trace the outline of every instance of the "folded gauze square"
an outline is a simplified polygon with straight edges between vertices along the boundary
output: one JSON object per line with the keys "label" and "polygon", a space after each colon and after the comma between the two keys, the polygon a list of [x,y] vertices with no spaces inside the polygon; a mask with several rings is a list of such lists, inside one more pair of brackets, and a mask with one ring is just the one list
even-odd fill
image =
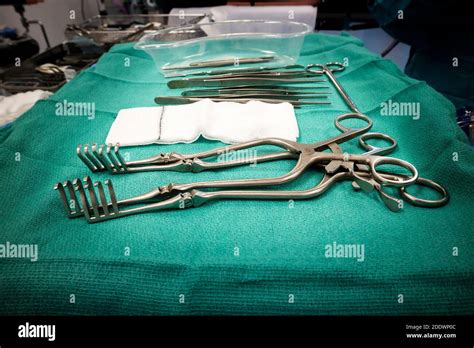
{"label": "folded gauze square", "polygon": [[251,101],[245,104],[233,102],[215,102],[205,99],[195,103],[184,105],[130,108],[120,110],[107,136],[106,144],[114,144],[119,143],[123,146],[154,144],[190,143],[202,136],[207,139],[221,141],[228,144],[270,137],[276,137],[296,141],[299,135],[298,127],[293,107],[290,103],[282,103],[274,104],[257,101]]}

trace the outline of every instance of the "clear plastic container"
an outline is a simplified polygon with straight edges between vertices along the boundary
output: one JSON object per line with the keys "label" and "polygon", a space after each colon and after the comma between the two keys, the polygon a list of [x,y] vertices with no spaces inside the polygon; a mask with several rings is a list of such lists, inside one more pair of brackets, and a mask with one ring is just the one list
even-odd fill
{"label": "clear plastic container", "polygon": [[178,72],[184,74],[201,70],[209,70],[249,68],[280,67],[294,64],[299,56],[305,35],[311,32],[311,28],[304,23],[285,21],[246,20],[203,23],[188,26],[164,29],[143,36],[135,46],[135,48],[145,50],[154,60],[158,69],[166,76],[173,72]]}

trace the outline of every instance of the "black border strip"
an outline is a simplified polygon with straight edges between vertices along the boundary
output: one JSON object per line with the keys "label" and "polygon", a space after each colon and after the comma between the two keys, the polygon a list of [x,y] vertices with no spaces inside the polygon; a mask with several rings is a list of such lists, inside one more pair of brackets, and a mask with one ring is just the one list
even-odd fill
{"label": "black border strip", "polygon": [[[0,317],[0,347],[5,348],[12,344],[30,345],[75,344],[92,344],[183,343],[288,343],[364,344],[375,343],[425,345],[441,344],[451,346],[461,344],[474,347],[474,316],[429,316],[371,317],[353,316],[311,317],[307,316],[293,317],[183,317],[65,317],[35,316],[33,317]],[[45,338],[18,338],[19,326],[26,323],[39,325],[54,324],[56,335],[54,342],[50,342]],[[427,330],[420,329],[418,333],[456,333],[456,338],[435,339],[431,338],[407,338],[406,333],[417,333],[413,329],[407,329],[407,325],[456,325],[455,329],[444,329],[439,328]]]}

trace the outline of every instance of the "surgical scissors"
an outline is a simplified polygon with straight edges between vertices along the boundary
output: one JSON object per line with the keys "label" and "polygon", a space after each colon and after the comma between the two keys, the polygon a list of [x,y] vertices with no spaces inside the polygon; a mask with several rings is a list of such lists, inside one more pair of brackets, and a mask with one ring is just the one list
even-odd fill
{"label": "surgical scissors", "polygon": [[[84,216],[91,223],[132,214],[163,209],[199,206],[210,200],[235,198],[242,199],[306,199],[319,196],[339,180],[353,180],[353,187],[368,192],[375,190],[390,210],[397,211],[402,207],[402,200],[391,196],[383,190],[383,186],[397,187],[402,199],[416,206],[429,207],[438,207],[447,203],[449,199],[447,191],[440,185],[430,180],[419,177],[417,169],[408,161],[382,156],[393,151],[397,145],[396,141],[387,135],[380,133],[368,133],[373,124],[369,117],[361,113],[344,89],[335,78],[333,72],[345,70],[341,63],[311,64],[307,69],[318,74],[325,74],[348,105],[352,112],[335,117],[335,126],[341,133],[326,140],[309,144],[305,144],[278,138],[268,138],[232,145],[194,154],[184,155],[176,153],[162,154],[148,159],[125,162],[119,152],[118,147],[109,145],[105,154],[103,146],[98,149],[95,145],[90,153],[86,147],[83,154],[79,146],[77,153],[92,171],[107,170],[114,173],[125,173],[154,170],[166,170],[199,172],[205,170],[213,170],[263,162],[286,159],[296,160],[295,166],[287,173],[278,177],[266,178],[195,182],[186,184],[168,184],[143,195],[122,200],[117,200],[111,181],[92,183],[91,177],[86,177],[83,184],[80,179],[59,183],[55,187],[59,192],[69,217]],[[290,191],[272,190],[251,190],[255,188],[280,185],[294,181],[311,166],[323,171],[323,179],[311,189]],[[230,152],[253,148],[262,145],[272,145],[285,150],[243,159],[212,162],[203,160]],[[432,200],[418,198],[407,192],[406,188],[417,184],[428,187],[441,194],[441,198]],[[349,154],[342,151],[339,145],[359,136],[359,146],[368,151],[362,154]],[[410,174],[402,174],[380,171],[376,168],[382,165],[389,165],[401,167]],[[350,119],[365,121],[365,125],[358,128],[345,127],[342,122]],[[390,146],[378,147],[367,144],[368,139],[381,139],[389,142]],[[108,188],[111,202],[107,201],[104,186]],[[74,210],[68,204],[70,199],[76,202]],[[223,189],[228,190],[200,191],[204,189]],[[79,194],[81,205],[75,195],[76,190]]]}

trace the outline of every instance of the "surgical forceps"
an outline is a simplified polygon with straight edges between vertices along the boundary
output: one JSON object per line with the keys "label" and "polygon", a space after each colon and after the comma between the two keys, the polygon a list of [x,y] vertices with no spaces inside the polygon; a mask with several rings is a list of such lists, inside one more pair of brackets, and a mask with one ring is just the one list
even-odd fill
{"label": "surgical forceps", "polygon": [[203,61],[193,62],[186,66],[173,67],[169,66],[164,66],[161,70],[178,70],[194,68],[221,67],[226,66],[230,66],[235,65],[238,61],[239,65],[241,64],[248,64],[263,63],[271,61],[276,58],[273,56],[265,56],[261,57],[254,57],[232,58]]}
{"label": "surgical forceps", "polygon": [[[263,102],[272,103],[289,102],[295,107],[312,104],[331,104],[327,101],[310,101],[306,99],[324,99],[328,97],[320,92],[315,92],[311,93],[307,92],[295,93],[282,92],[287,86],[281,86],[286,84],[305,83],[316,83],[325,81],[314,77],[321,74],[302,67],[297,70],[283,70],[277,71],[269,70],[234,72],[227,71],[220,74],[216,73],[205,77],[195,77],[172,80],[167,83],[168,87],[172,89],[190,87],[221,87],[202,90],[183,91],[181,96],[157,96],[154,102],[160,105],[176,105],[193,103],[204,98],[217,102],[222,101],[247,102],[253,100],[259,100]],[[314,88],[320,88],[325,86],[318,86]],[[253,88],[253,86],[259,86],[259,88]]]}
{"label": "surgical forceps", "polygon": [[[159,105],[176,105],[193,103],[204,98],[217,102],[222,101],[246,102],[254,100],[270,103],[290,102],[295,108],[310,104],[331,104],[327,100],[321,101],[321,99],[327,99],[328,92],[313,91],[317,89],[330,88],[326,86],[302,87],[286,86],[275,84],[276,79],[265,79],[265,82],[272,83],[268,85],[255,85],[233,86],[236,78],[234,74],[227,82],[232,82],[230,87],[199,89],[195,89],[183,91],[180,96],[159,96],[155,97],[155,102]],[[303,76],[312,77],[313,73],[305,72]],[[240,80],[247,75],[239,75]],[[319,101],[312,101],[307,99],[319,99]],[[290,77],[287,74],[284,81]],[[272,75],[277,77],[280,75]]]}
{"label": "surgical forceps", "polygon": [[159,105],[180,105],[193,103],[205,99],[215,102],[229,102],[246,103],[252,101],[259,101],[267,103],[278,103],[287,102],[291,104],[296,108],[300,108],[304,105],[315,105],[330,104],[330,101],[311,101],[304,98],[327,98],[327,96],[317,95],[310,96],[290,95],[280,94],[282,95],[255,93],[247,93],[249,94],[237,95],[228,95],[224,94],[214,95],[207,95],[194,97],[180,96],[159,96],[154,99],[155,103]]}
{"label": "surgical forceps", "polygon": [[325,82],[315,77],[323,73],[307,67],[303,67],[296,69],[279,70],[227,71],[220,73],[214,73],[206,76],[194,77],[187,77],[168,81],[167,85],[170,89],[192,87],[225,87],[243,85],[276,85],[302,83],[310,83]]}
{"label": "surgical forceps", "polygon": [[[105,155],[103,147],[93,146],[92,152],[78,148],[77,154],[92,171],[108,170],[114,173],[126,173],[153,170],[168,170],[198,172],[284,159],[295,159],[297,164],[286,175],[270,178],[212,181],[183,184],[169,184],[142,195],[118,201],[110,179],[105,182],[111,201],[107,200],[104,185],[100,182],[93,183],[90,177],[86,177],[83,182],[79,179],[56,184],[57,189],[69,217],[85,216],[89,223],[97,222],[137,213],[166,209],[199,206],[211,200],[224,199],[307,199],[319,196],[340,180],[353,180],[353,187],[368,192],[375,190],[390,210],[397,211],[403,206],[402,201],[383,191],[383,186],[397,187],[402,199],[416,206],[429,207],[438,207],[447,203],[449,199],[447,191],[440,185],[430,180],[419,177],[416,168],[408,162],[394,158],[381,156],[394,150],[397,145],[396,141],[387,135],[380,133],[367,133],[373,125],[369,117],[361,113],[334,76],[332,71],[342,71],[345,67],[339,63],[329,63],[325,65],[308,65],[308,70],[326,74],[353,112],[337,116],[334,124],[342,133],[325,140],[310,144],[303,144],[278,138],[269,138],[242,143],[190,155],[184,155],[175,153],[163,154],[144,160],[125,162],[118,151],[118,146],[113,147],[109,145]],[[289,191],[253,189],[279,185],[295,181],[308,167],[315,167],[323,171],[323,179],[311,189]],[[209,162],[202,159],[218,156],[223,153],[251,148],[263,145],[273,145],[286,150],[258,156],[248,159],[217,162]],[[430,200],[418,198],[407,192],[406,188],[415,184],[426,186],[440,193],[442,197],[435,200]],[[361,147],[368,151],[363,154],[350,154],[343,152],[339,145],[358,136]],[[386,164],[398,166],[408,171],[409,175],[379,171],[376,167]],[[363,120],[367,124],[359,128],[349,128],[340,123],[349,119]],[[377,147],[369,145],[366,140],[375,138],[391,142],[388,147]],[[224,188],[228,190],[204,191],[198,189],[217,189]],[[71,200],[75,203],[73,209],[68,205]],[[75,196],[79,192],[80,202]]]}
{"label": "surgical forceps", "polygon": [[[182,96],[193,97],[201,97],[211,95],[239,95],[251,93],[255,93],[270,94],[281,96],[290,95],[303,96],[307,95],[311,96],[318,95],[329,95],[330,92],[313,91],[301,89],[302,90],[293,89],[286,87],[276,88],[279,86],[274,86],[271,88],[260,87],[256,86],[257,87],[232,87],[212,89],[200,89],[183,91],[181,94]],[[324,87],[314,87],[317,88],[330,88],[328,87]]]}
{"label": "surgical forceps", "polygon": [[164,70],[163,73],[166,78],[179,77],[184,77],[208,75],[218,75],[226,73],[242,73],[251,72],[249,73],[257,72],[280,71],[283,69],[288,72],[294,69],[300,70],[306,68],[301,65],[294,64],[292,65],[288,65],[284,67],[235,67],[227,69],[213,69],[200,71],[186,72],[174,71]]}
{"label": "surgical forceps", "polygon": [[298,78],[293,76],[263,75],[252,76],[247,74],[248,75],[240,75],[231,77],[211,78],[193,78],[174,80],[168,81],[167,86],[171,89],[194,87],[227,87],[245,85],[268,85],[275,86],[273,85],[291,84],[314,83],[324,82],[322,80],[310,77],[308,75],[302,76]]}

